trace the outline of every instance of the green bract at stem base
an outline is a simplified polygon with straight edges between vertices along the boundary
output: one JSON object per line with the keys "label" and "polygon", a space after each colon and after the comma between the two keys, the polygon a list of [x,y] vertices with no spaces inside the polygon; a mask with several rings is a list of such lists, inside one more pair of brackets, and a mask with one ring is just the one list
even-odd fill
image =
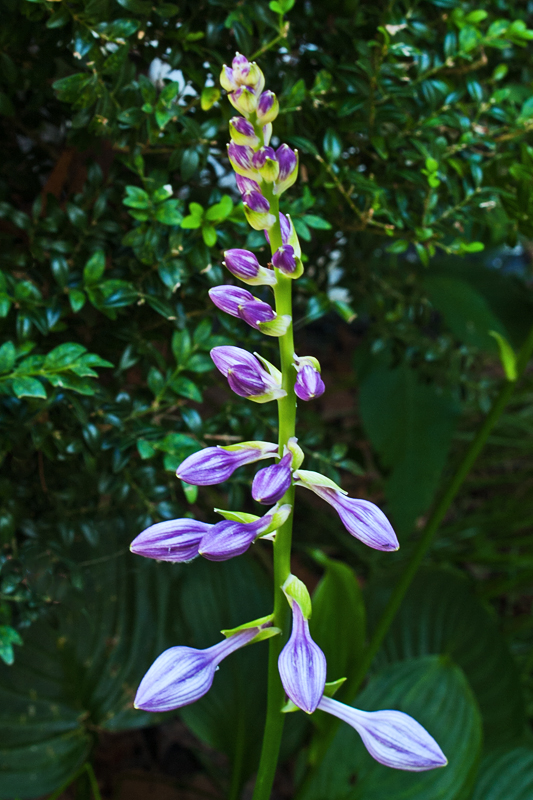
{"label": "green bract at stem base", "polygon": [[[359,689],[375,657],[428,550],[441,523],[486,443],[489,436],[511,398],[518,380],[523,376],[533,352],[533,326],[518,355],[516,362],[516,380],[507,380],[502,387],[493,404],[448,485],[433,510],[421,536],[401,577],[394,589],[379,621],[357,671],[348,679],[343,687],[342,696],[347,702],[351,702]],[[330,746],[339,726],[340,722],[332,718],[328,723],[328,727],[321,737],[321,741],[316,751],[313,764],[298,792],[297,798],[303,797],[315,778],[316,771]]]}
{"label": "green bract at stem base", "polygon": [[[270,797],[277,766],[285,716],[281,711],[285,701],[285,695],[278,671],[278,657],[287,638],[290,616],[290,609],[281,588],[291,572],[290,564],[294,508],[294,486],[290,486],[281,502],[291,504],[293,511],[282,527],[277,531],[274,543],[274,625],[282,630],[282,635],[271,638],[269,645],[267,713],[260,762],[253,796],[253,800],[266,800]],[[286,392],[286,396],[278,400],[279,436],[279,454],[283,456],[283,446],[295,435],[296,403],[294,388],[296,372],[293,366],[294,343],[292,320],[288,330],[279,340],[282,386]],[[278,315],[289,314],[292,318],[292,280],[276,270],[277,282],[274,288],[276,311]],[[270,209],[276,220],[269,233],[272,254],[282,245],[281,230],[279,216],[279,199],[270,192],[265,194],[270,203]]]}

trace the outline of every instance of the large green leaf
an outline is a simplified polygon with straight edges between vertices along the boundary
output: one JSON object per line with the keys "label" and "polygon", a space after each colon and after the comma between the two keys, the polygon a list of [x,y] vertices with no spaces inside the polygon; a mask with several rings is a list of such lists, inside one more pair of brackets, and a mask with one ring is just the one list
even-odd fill
{"label": "large green leaf", "polygon": [[13,667],[0,665],[0,780],[3,800],[15,797],[32,797],[51,791],[67,779],[87,756],[93,738],[90,731],[99,728],[112,730],[145,725],[156,720],[151,715],[134,711],[132,704],[135,689],[141,677],[168,638],[166,615],[156,616],[171,588],[170,570],[122,553],[116,557],[109,551],[96,566],[81,569],[80,578],[83,585],[78,591],[72,591],[48,621],[34,624],[25,637],[24,645]]}
{"label": "large green leaf", "polygon": [[434,306],[443,316],[452,333],[461,341],[489,352],[496,352],[495,341],[489,335],[489,330],[495,330],[508,340],[509,334],[502,322],[493,312],[485,298],[472,286],[463,279],[452,275],[434,274],[425,277],[424,285],[428,292]]}
{"label": "large green leaf", "polygon": [[310,630],[313,638],[325,653],[328,667],[327,680],[336,680],[349,674],[361,657],[365,639],[365,610],[361,590],[354,572],[349,566],[329,558],[320,553],[316,558],[326,569],[325,573],[314,592],[312,600],[313,608],[310,623]]}
{"label": "large green leaf", "polygon": [[385,487],[388,504],[393,522],[401,533],[411,531],[417,516],[427,510],[434,496],[448,453],[456,421],[457,406],[450,396],[439,391],[437,387],[420,382],[415,371],[406,365],[391,369],[381,363],[365,375],[361,383],[360,396],[360,409],[364,428],[379,456],[384,467],[390,471]]}
{"label": "large green leaf", "polygon": [[373,760],[362,745],[359,735],[348,725],[341,723],[334,740],[319,768],[315,780],[301,800],[412,800],[466,800],[473,785],[482,744],[482,727],[476,701],[461,670],[446,658],[431,656],[388,666],[376,675],[352,705],[369,711],[390,708],[400,710],[413,716],[434,736],[448,758],[449,764],[444,768],[421,773],[411,773],[384,767]]}
{"label": "large green leaf", "polygon": [[[388,663],[402,661],[429,654],[445,654],[462,668],[476,696],[483,719],[485,739],[489,745],[504,745],[520,737],[524,728],[524,703],[518,670],[493,615],[473,594],[468,580],[460,574],[452,571],[429,568],[421,571],[414,581],[391,627],[376,661],[376,666],[381,667]],[[374,627],[384,607],[388,591],[380,580],[369,586],[366,597],[369,628]]]}
{"label": "large green leaf", "polygon": [[530,800],[533,796],[533,749],[529,747],[517,747],[513,749],[498,753],[489,753],[482,761],[477,782],[471,800]]}

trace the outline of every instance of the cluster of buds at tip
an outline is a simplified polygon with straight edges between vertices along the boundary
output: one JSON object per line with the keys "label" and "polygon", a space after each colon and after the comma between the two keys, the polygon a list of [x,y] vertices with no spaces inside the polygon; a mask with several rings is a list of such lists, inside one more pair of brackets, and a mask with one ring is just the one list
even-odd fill
{"label": "cluster of buds at tip", "polygon": [[[250,491],[255,502],[271,506],[263,515],[215,509],[224,518],[215,524],[187,518],[155,523],[138,535],[130,547],[135,554],[163,561],[186,562],[200,556],[212,561],[223,561],[244,554],[256,540],[276,539],[293,511],[293,485],[305,487],[332,506],[349,533],[367,546],[382,551],[395,551],[399,546],[395,532],[383,512],[369,500],[349,498],[344,490],[324,475],[301,468],[305,456],[294,435],[279,442],[247,441],[232,445],[205,448],[183,460],[176,474],[185,483],[204,487],[225,482],[239,467],[271,458],[276,461],[257,471]],[[220,79],[234,108],[243,116],[231,118],[228,157],[234,169],[248,224],[264,232],[272,251],[272,263],[262,267],[254,253],[241,249],[226,250],[224,264],[232,275],[250,286],[270,286],[279,300],[303,271],[301,246],[291,218],[278,212],[278,197],[296,181],[299,155],[286,144],[271,148],[272,123],[280,110],[276,94],[266,89],[262,70],[237,53],[230,68],[224,65]],[[326,657],[310,634],[311,599],[304,583],[290,574],[281,587],[292,610],[292,631],[278,659],[279,674],[288,699],[284,712],[300,709],[309,715],[320,709],[343,720],[357,731],[370,754],[382,764],[402,770],[421,771],[445,765],[446,759],[435,740],[410,716],[395,710],[363,711],[333,700],[332,695],[344,679],[326,684]],[[137,708],[158,712],[184,707],[203,696],[210,689],[218,664],[233,651],[280,632],[272,615],[223,632],[227,639],[204,650],[174,646],[160,655],[141,681],[134,703]],[[259,355],[235,346],[218,346],[211,349],[211,358],[236,395],[261,404],[276,399],[281,405],[318,398],[326,390],[317,358],[294,355],[289,370],[296,376],[293,388],[277,367]],[[222,285],[208,291],[216,307],[264,334],[280,338],[286,354],[293,352],[291,303],[282,302],[284,313],[277,313],[271,305],[239,287]]]}

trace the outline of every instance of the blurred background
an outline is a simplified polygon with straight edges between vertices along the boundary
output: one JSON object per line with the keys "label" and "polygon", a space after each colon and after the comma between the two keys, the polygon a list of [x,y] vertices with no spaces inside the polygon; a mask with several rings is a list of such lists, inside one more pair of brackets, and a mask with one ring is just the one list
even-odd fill
{"label": "blurred background", "polygon": [[[324,472],[355,496],[372,500],[386,511],[398,532],[402,549],[393,555],[369,550],[348,535],[333,510],[298,489],[293,570],[314,593],[312,632],[328,658],[328,681],[354,674],[384,605],[423,534],[431,509],[445,491],[505,381],[533,325],[532,245],[533,233],[533,3],[522,0],[386,0],[242,0],[180,0],[0,0],[0,124],[3,147],[0,186],[0,798],[142,799],[249,798],[261,742],[266,688],[266,644],[233,654],[217,674],[212,692],[195,705],[161,717],[132,710],[137,682],[158,653],[174,644],[209,647],[221,631],[271,611],[271,556],[267,542],[229,563],[152,564],[128,552],[131,539],[153,522],[187,515],[214,522],[213,506],[260,513],[249,495],[252,468],[241,469],[224,485],[197,489],[178,482],[174,471],[184,458],[203,446],[277,437],[276,407],[235,401],[208,356],[213,345],[236,344],[276,361],[277,343],[212,307],[206,291],[230,278],[221,265],[224,248],[246,247],[268,262],[264,236],[248,228],[225,151],[232,108],[218,88],[219,70],[238,50],[258,62],[282,104],[273,139],[300,150],[300,181],[283,196],[282,211],[291,213],[305,253],[305,275],[294,285],[297,353],[319,357],[327,389],[319,400],[299,406],[299,437],[308,469]],[[274,797],[307,800],[526,800],[533,795],[533,539],[533,373],[527,369],[435,537],[375,660],[356,704],[369,709],[396,707],[417,717],[437,739],[451,762],[445,770],[415,775],[388,770],[371,761],[350,728],[332,738],[322,715],[289,714]]]}

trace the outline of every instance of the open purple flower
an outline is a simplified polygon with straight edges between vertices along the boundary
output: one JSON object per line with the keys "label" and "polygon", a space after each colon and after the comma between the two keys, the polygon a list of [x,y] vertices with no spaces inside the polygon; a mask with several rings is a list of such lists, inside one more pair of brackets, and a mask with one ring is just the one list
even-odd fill
{"label": "open purple flower", "polygon": [[134,553],[142,556],[159,560],[173,562],[188,562],[197,557],[199,545],[203,537],[213,526],[193,519],[184,518],[156,523],[143,531],[134,539],[130,546],[130,550]]}
{"label": "open purple flower", "polygon": [[282,525],[288,517],[292,509],[292,505],[287,504],[280,506],[275,506],[262,517],[250,522],[242,522],[234,520],[224,520],[211,527],[202,539],[199,546],[199,554],[211,561],[225,561],[245,553],[257,538],[270,534]]}
{"label": "open purple flower", "polygon": [[182,462],[177,471],[177,477],[189,484],[202,486],[219,484],[227,480],[238,467],[277,455],[278,451],[278,445],[272,443],[259,441],[249,441],[234,445],[209,447],[191,455]]}
{"label": "open purple flower", "polygon": [[292,453],[287,452],[279,462],[257,472],[252,483],[252,496],[258,502],[267,505],[274,503],[281,499],[292,483],[291,468],[293,457]]}
{"label": "open purple flower", "polygon": [[352,726],[360,735],[366,748],[372,757],[385,766],[403,770],[416,772],[429,770],[447,765],[447,760],[438,744],[418,722],[405,713],[393,710],[382,710],[371,712],[359,710],[328,697],[323,696],[317,708],[337,717]]}
{"label": "open purple flower", "polygon": [[312,491],[331,505],[337,512],[343,524],[350,534],[372,548],[383,551],[394,551],[399,549],[399,542],[391,525],[384,513],[374,504],[366,500],[347,497],[346,493],[332,481],[319,473],[303,470],[299,470],[293,474],[296,484]]}
{"label": "open purple flower", "polygon": [[224,264],[233,275],[249,285],[275,285],[277,281],[276,276],[273,270],[262,267],[259,263],[255,254],[247,250],[235,248],[225,251],[224,255],[225,259]]}
{"label": "open purple flower", "polygon": [[250,643],[260,631],[262,627],[253,627],[241,631],[209,648],[201,650],[183,646],[172,647],[163,652],[152,665],[141,681],[134,702],[135,708],[153,712],[163,712],[179,708],[191,704],[206,694],[211,687],[216,670],[222,660],[236,650]]}
{"label": "open purple flower", "polygon": [[259,359],[241,348],[230,346],[221,346],[211,349],[211,356],[216,366],[228,380],[231,389],[237,394],[255,402],[263,403],[286,395],[285,391],[281,386],[281,373],[275,367],[265,360],[263,360],[269,371],[262,365]]}
{"label": "open purple flower", "polygon": [[294,704],[307,713],[313,713],[319,705],[324,691],[326,676],[326,659],[323,652],[311,637],[309,630],[309,624],[297,602],[292,599],[293,626],[290,638],[279,656],[278,665],[281,680],[286,693],[289,698]]}

